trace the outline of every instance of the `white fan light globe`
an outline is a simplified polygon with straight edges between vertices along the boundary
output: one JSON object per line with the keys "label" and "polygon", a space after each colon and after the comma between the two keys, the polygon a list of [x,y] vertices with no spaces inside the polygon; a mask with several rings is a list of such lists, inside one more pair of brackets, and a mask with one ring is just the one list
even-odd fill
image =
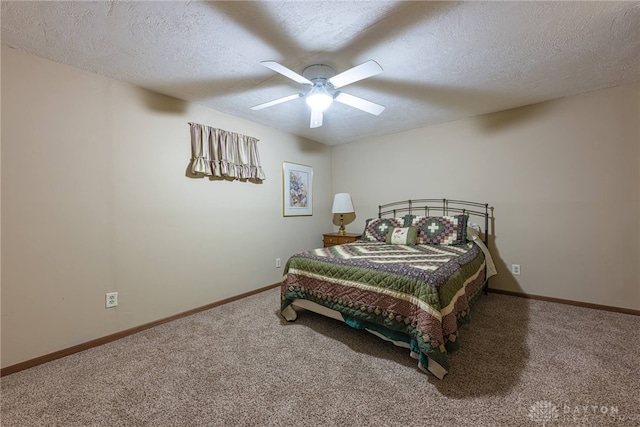
{"label": "white fan light globe", "polygon": [[320,111],[324,111],[333,103],[333,98],[322,85],[315,85],[307,96],[306,99],[306,103],[314,110]]}

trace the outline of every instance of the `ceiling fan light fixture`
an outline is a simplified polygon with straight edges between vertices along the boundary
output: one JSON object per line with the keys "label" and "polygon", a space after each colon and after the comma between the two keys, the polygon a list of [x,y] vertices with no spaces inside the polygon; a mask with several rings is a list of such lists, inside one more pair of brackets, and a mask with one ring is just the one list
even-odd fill
{"label": "ceiling fan light fixture", "polygon": [[370,101],[335,90],[339,88],[378,74],[384,70],[372,59],[364,63],[338,74],[329,66],[322,64],[316,64],[306,67],[301,75],[274,61],[262,61],[263,65],[300,84],[311,86],[306,94],[302,93],[291,95],[251,107],[254,111],[292,100],[304,96],[311,111],[310,122],[310,128],[317,128],[323,125],[323,113],[330,107],[334,100],[339,103],[356,108],[360,110],[377,116],[383,112],[385,107]]}
{"label": "ceiling fan light fixture", "polygon": [[323,112],[331,105],[333,101],[333,97],[326,89],[323,84],[317,82],[308,94],[306,98],[306,103],[310,106],[312,110]]}

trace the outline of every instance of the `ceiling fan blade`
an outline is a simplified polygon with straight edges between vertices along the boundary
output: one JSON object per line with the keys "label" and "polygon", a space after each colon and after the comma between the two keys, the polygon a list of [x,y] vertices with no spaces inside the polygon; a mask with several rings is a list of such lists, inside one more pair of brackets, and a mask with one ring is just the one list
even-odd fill
{"label": "ceiling fan blade", "polygon": [[261,64],[268,68],[269,68],[301,84],[307,84],[312,85],[313,83],[309,80],[301,75],[278,63],[274,61],[262,61]]}
{"label": "ceiling fan blade", "polygon": [[312,109],[311,111],[310,128],[314,128],[321,127],[323,122],[323,112],[319,110],[315,109]]}
{"label": "ceiling fan blade", "polygon": [[373,76],[382,72],[383,70],[379,64],[372,60],[366,62],[343,72],[331,77],[328,81],[335,89],[339,88],[363,79]]}
{"label": "ceiling fan blade", "polygon": [[384,106],[366,100],[343,92],[338,92],[335,97],[334,100],[341,103],[361,110],[366,112],[377,116],[383,112],[385,108]]}
{"label": "ceiling fan blade", "polygon": [[265,108],[285,102],[292,100],[297,99],[304,96],[304,94],[300,93],[298,93],[281,98],[277,99],[250,107],[253,110],[259,110]]}

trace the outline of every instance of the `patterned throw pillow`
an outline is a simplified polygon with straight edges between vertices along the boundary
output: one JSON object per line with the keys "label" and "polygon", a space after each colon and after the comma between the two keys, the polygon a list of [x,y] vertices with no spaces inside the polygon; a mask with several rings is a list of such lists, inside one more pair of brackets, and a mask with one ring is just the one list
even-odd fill
{"label": "patterned throw pillow", "polygon": [[406,216],[407,225],[415,226],[418,230],[417,243],[420,244],[446,245],[458,245],[466,242],[466,230],[468,215],[459,215],[455,216]]}
{"label": "patterned throw pillow", "polygon": [[362,240],[367,241],[375,241],[386,242],[387,235],[392,228],[399,227],[403,227],[404,223],[404,218],[377,218],[373,219],[368,219],[366,223],[363,235]]}
{"label": "patterned throw pillow", "polygon": [[386,243],[390,244],[401,245],[415,245],[418,231],[416,227],[411,226],[409,227],[397,227],[390,230],[388,234],[386,239]]}

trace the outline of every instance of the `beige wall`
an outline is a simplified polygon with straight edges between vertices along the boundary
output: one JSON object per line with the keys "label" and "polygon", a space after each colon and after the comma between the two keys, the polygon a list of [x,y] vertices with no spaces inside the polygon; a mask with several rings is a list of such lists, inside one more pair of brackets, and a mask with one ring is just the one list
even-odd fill
{"label": "beige wall", "polygon": [[[276,256],[285,261],[292,253],[321,245],[321,234],[331,228],[330,206],[332,198],[330,148],[192,104],[184,103],[2,46],[2,363],[4,367],[278,282],[283,270],[274,268]],[[185,176],[190,157],[189,120],[260,138],[259,148],[267,180],[262,184],[194,179]],[[281,193],[283,160],[314,166],[314,216],[283,219]],[[119,307],[104,309],[105,292],[119,291]]]}
{"label": "beige wall", "polygon": [[[359,219],[347,227],[349,231],[361,231],[365,218],[377,215],[377,204],[412,198],[454,198],[486,202],[495,208],[495,239],[491,243],[500,274],[491,283],[491,287],[552,297],[640,310],[640,82],[513,110],[424,128],[336,147],[332,150],[333,190],[351,192]],[[522,275],[514,277],[509,273],[510,264],[521,264]]]}

